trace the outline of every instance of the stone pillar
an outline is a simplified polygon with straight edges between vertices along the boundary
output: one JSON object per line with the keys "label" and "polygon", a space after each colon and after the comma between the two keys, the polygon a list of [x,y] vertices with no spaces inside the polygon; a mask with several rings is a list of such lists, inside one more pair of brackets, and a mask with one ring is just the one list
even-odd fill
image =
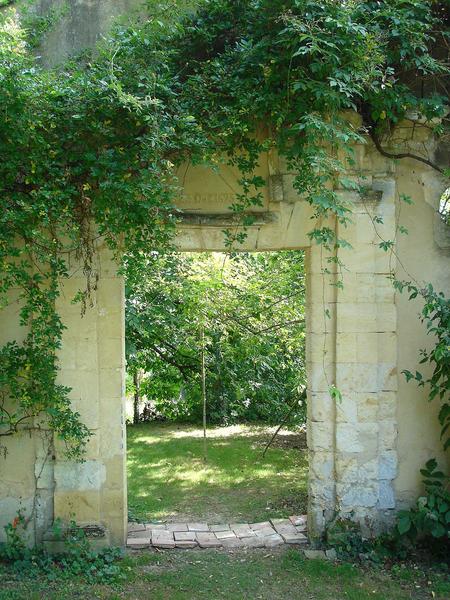
{"label": "stone pillar", "polygon": [[[376,532],[391,523],[395,505],[393,483],[397,469],[396,437],[397,433],[396,414],[397,367],[396,312],[393,286],[388,276],[395,267],[395,257],[379,248],[379,242],[395,238],[395,182],[391,180],[374,181],[374,189],[380,192],[370,198],[361,198],[354,193],[353,223],[348,227],[337,226],[337,235],[352,244],[352,249],[338,249],[343,288],[333,286],[339,278],[336,265],[326,263],[326,252],[314,245],[309,251],[308,281],[309,285],[307,347],[309,385],[308,404],[309,414],[308,443],[310,455],[310,497],[309,520],[312,537],[322,534],[327,523],[335,517],[357,521],[369,533]],[[333,384],[342,395],[341,400],[333,401],[328,391]],[[374,215],[382,219],[382,223],[373,222]],[[332,273],[322,276],[324,267]]]}
{"label": "stone pillar", "polygon": [[347,228],[338,227],[338,236],[349,241],[354,248],[338,251],[343,264],[343,289],[338,289],[336,311],[336,385],[342,394],[342,399],[336,406],[336,509],[339,516],[357,521],[369,532],[377,533],[385,524],[389,524],[395,504],[393,485],[397,467],[397,457],[395,448],[397,431],[396,415],[397,367],[397,326],[394,288],[389,276],[395,268],[395,255],[380,248],[379,244],[384,240],[394,240],[396,234],[395,215],[395,180],[374,180],[373,187],[376,194],[371,197],[355,197],[351,226]]}
{"label": "stone pillar", "polygon": [[331,267],[326,262],[326,252],[321,246],[315,245],[305,251],[306,282],[306,350],[307,372],[307,428],[309,463],[308,522],[308,531],[311,538],[319,538],[323,533],[326,525],[334,516],[336,501],[335,446],[336,406],[329,393],[330,388],[335,382],[336,340],[335,323],[336,301],[336,288],[330,285],[334,280],[334,275],[328,276],[323,275],[324,267]]}
{"label": "stone pillar", "polygon": [[103,544],[123,545],[125,539],[127,507],[126,502],[126,481],[124,407],[124,290],[123,280],[116,275],[116,266],[105,248],[99,248],[99,276],[98,289],[93,294],[93,307],[88,307],[85,315],[81,317],[79,304],[71,304],[71,300],[79,289],[84,289],[85,281],[80,271],[75,268],[72,277],[64,282],[57,309],[67,328],[64,333],[60,359],[61,368],[59,382],[72,388],[73,407],[80,413],[82,421],[92,430],[93,435],[88,445],[84,462],[78,463],[65,459],[61,442],[56,441],[56,459],[54,467],[55,488],[54,497],[54,517],[67,521],[73,518],[80,524],[99,526],[105,530]]}

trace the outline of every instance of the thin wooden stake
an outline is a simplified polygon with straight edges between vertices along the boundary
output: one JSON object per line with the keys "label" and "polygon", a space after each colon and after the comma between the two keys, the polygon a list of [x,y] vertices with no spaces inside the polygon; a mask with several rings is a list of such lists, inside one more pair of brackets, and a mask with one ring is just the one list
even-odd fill
{"label": "thin wooden stake", "polygon": [[207,423],[206,412],[206,381],[205,358],[205,340],[204,325],[202,324],[200,329],[201,345],[201,370],[202,388],[203,410],[203,424],[204,458],[203,456],[204,462],[207,462],[207,446],[206,427]]}

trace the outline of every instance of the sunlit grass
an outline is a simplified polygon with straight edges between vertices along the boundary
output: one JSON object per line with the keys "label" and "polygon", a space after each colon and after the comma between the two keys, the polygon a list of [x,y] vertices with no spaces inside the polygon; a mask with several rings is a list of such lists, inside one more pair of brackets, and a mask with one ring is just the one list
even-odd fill
{"label": "sunlit grass", "polygon": [[177,520],[186,519],[219,522],[225,520],[259,521],[271,516],[288,516],[295,513],[304,513],[306,509],[307,467],[306,450],[292,446],[299,436],[286,431],[281,432],[280,438],[286,447],[273,447],[263,459],[262,451],[273,429],[262,426],[245,426],[217,427],[208,429],[207,462],[203,458],[203,441],[201,429],[187,425],[171,425],[144,424],[128,428],[128,490],[129,510],[132,517],[147,520]]}

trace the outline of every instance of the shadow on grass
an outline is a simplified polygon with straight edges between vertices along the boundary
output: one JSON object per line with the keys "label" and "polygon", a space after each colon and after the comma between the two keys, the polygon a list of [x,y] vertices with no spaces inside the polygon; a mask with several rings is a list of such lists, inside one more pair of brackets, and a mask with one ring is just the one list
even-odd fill
{"label": "shadow on grass", "polygon": [[203,461],[203,441],[197,428],[187,426],[144,424],[128,428],[128,485],[130,514],[136,518],[150,520],[166,519],[179,520],[206,520],[210,522],[231,521],[256,521],[275,516],[285,516],[306,512],[307,460],[305,451],[295,448],[273,448],[262,458],[263,441],[269,438],[266,428],[233,428],[231,436],[227,429],[213,428],[209,431],[207,461]]}

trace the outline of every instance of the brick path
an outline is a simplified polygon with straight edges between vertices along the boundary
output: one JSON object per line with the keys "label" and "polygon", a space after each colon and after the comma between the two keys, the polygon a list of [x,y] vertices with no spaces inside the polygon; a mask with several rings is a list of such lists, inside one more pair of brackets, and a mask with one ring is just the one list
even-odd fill
{"label": "brick path", "polygon": [[185,548],[224,548],[247,547],[272,547],[284,544],[307,544],[306,533],[307,529],[306,516],[293,516],[286,519],[273,519],[269,521],[251,524],[245,523],[235,523],[219,525],[209,525],[205,523],[188,523],[144,524],[130,523],[128,527],[127,547],[131,549],[142,549],[154,547],[162,549]]}

